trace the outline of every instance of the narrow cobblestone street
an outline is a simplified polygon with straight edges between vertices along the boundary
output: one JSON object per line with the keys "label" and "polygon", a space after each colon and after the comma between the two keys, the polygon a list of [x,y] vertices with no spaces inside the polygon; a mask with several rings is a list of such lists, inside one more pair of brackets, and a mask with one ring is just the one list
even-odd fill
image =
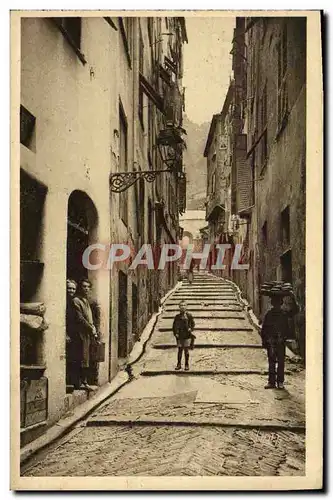
{"label": "narrow cobblestone street", "polygon": [[[198,273],[191,286],[185,281],[167,300],[142,358],[133,365],[133,380],[103,404],[62,439],[48,449],[41,452],[23,466],[22,474],[26,476],[100,476],[104,475],[179,476],[185,475],[194,476],[299,476],[305,474],[305,375],[304,370],[291,359],[286,359],[286,377],[285,390],[265,390],[267,367],[266,353],[261,346],[260,337],[238,297],[236,289],[231,283],[213,276]],[[196,346],[190,353],[190,371],[175,372],[177,350],[172,330],[172,321],[181,299],[186,299],[189,311],[195,319]]]}

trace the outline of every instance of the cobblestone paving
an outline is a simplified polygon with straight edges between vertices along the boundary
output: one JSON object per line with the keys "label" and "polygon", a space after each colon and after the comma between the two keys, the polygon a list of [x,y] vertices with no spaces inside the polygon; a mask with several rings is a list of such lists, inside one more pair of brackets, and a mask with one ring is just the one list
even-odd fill
{"label": "cobblestone paving", "polygon": [[[213,370],[251,369],[255,368],[261,370],[267,370],[267,364],[265,352],[259,349],[248,349],[245,355],[242,349],[214,348],[204,349],[196,348],[190,352],[190,369],[194,371],[197,370]],[[143,366],[143,370],[172,370],[175,368],[177,359],[177,348],[166,350],[152,350],[148,353]]]}
{"label": "cobblestone paving", "polygon": [[[252,332],[236,331],[195,331],[196,338],[196,342],[205,343],[209,343],[213,344],[215,343],[222,344],[220,343],[237,344],[260,344],[261,346],[261,341],[260,337]],[[175,338],[172,332],[165,332],[155,331],[153,338],[153,343],[158,344],[162,343],[171,344],[171,343],[175,344]]]}
{"label": "cobblestone paving", "polygon": [[305,474],[304,465],[304,435],[288,432],[269,432],[257,430],[224,429],[218,428],[150,426],[140,427],[119,426],[104,428],[85,428],[64,444],[48,454],[42,462],[23,474],[27,476],[97,476],[110,475],[121,476],[125,475],[158,476],[210,476],[214,475],[229,476],[300,476]]}
{"label": "cobblestone paving", "polygon": [[[195,380],[191,386],[192,379],[190,379],[187,392],[180,395],[158,398],[135,398],[115,399],[109,404],[105,406],[95,415],[114,416],[128,418],[134,418],[139,415],[141,419],[148,417],[178,418],[184,421],[199,420],[225,423],[230,425],[236,422],[250,425],[257,422],[268,425],[305,425],[304,412],[304,396],[298,390],[302,383],[292,385],[290,381],[286,386],[286,391],[282,392],[277,390],[270,391],[264,390],[265,378],[258,375],[240,375],[224,376],[215,375],[207,379],[225,385],[230,390],[234,387],[249,392],[248,402],[240,404],[232,404],[232,399],[224,403],[213,400],[217,398],[212,396],[213,402],[201,403],[197,401],[198,391],[191,391],[193,384],[195,389]],[[209,399],[209,383],[202,389],[207,392],[206,398]]]}
{"label": "cobblestone paving", "polygon": [[[216,287],[216,296],[230,288],[229,284],[215,278],[199,277],[191,289],[185,282],[179,295],[170,298],[147,346],[145,355],[133,367],[135,379],[101,406],[81,424],[54,446],[23,467],[22,474],[29,476],[101,476],[105,475],[174,476],[213,476],[299,476],[305,474],[305,404],[305,374],[300,366],[287,360],[286,391],[264,390],[267,376],[247,373],[241,374],[216,374],[191,376],[191,372],[178,374],[174,372],[176,349],[154,349],[154,344],[170,344],[176,342],[171,331],[159,331],[159,327],[171,323],[172,315],[178,311],[179,296],[189,291],[199,298],[202,286]],[[196,320],[204,329],[196,331],[197,343],[214,344],[218,343],[256,345],[261,345],[259,333],[254,329],[232,289],[233,297],[218,303],[210,298],[204,301],[192,297],[188,304],[202,315],[212,314],[211,318]],[[268,370],[265,350],[257,348],[219,348],[211,347],[191,350],[191,370],[249,369]],[[239,327],[240,324],[252,327],[250,331],[205,331],[204,326],[221,323]],[[148,368],[155,370],[172,370],[171,374],[149,377],[139,375]],[[213,315],[236,314],[246,319],[214,319]],[[227,312],[222,311],[232,303],[236,303]],[[290,431],[290,426],[298,427]]]}
{"label": "cobblestone paving", "polygon": [[[204,310],[202,311],[196,311],[195,314],[196,320],[198,320],[202,318],[207,319],[216,319],[214,318],[223,319],[233,318],[232,319],[238,318],[244,320],[245,320],[245,314],[241,311],[208,311]],[[173,320],[176,310],[175,308],[175,311],[170,311],[163,314],[163,319],[165,319],[169,318]]]}

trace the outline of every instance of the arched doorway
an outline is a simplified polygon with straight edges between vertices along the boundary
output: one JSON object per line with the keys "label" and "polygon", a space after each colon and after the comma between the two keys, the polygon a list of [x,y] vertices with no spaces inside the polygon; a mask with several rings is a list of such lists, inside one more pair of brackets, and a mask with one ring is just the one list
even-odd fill
{"label": "arched doorway", "polygon": [[[75,280],[78,284],[83,279],[88,278],[92,285],[92,299],[96,300],[97,282],[97,276],[96,271],[90,271],[84,265],[82,259],[85,250],[91,244],[97,242],[97,233],[98,219],[96,207],[88,195],[82,191],[76,190],[71,193],[68,201],[67,218],[67,252],[66,273],[67,279]],[[76,384],[79,385],[79,379],[81,370],[79,361],[72,361],[77,357],[71,351],[66,343],[66,378],[67,392],[71,392]],[[89,384],[96,384],[98,379],[98,367],[97,363],[91,363],[87,375]],[[93,301],[91,307],[93,311],[94,301]],[[95,316],[93,315],[96,327]]]}
{"label": "arched doorway", "polygon": [[183,231],[183,233],[181,243],[182,248],[186,248],[190,245],[192,245],[193,241],[193,237],[192,233],[191,233],[187,231]]}
{"label": "arched doorway", "polygon": [[67,278],[73,279],[79,281],[84,278],[88,278],[94,280],[93,276],[89,276],[89,272],[82,263],[82,259],[83,253],[89,244],[97,241],[97,226],[98,220],[97,215],[97,211],[94,204],[87,194],[82,191],[76,190],[71,193],[68,202],[67,225]]}

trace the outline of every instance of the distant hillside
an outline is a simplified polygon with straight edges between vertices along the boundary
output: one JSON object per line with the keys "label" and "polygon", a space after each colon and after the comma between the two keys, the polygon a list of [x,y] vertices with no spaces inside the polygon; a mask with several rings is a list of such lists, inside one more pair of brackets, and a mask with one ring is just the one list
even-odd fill
{"label": "distant hillside", "polygon": [[187,148],[184,153],[184,163],[187,176],[187,210],[205,210],[206,188],[206,160],[203,156],[204,149],[206,142],[210,124],[210,122],[198,125],[190,121],[185,114],[183,121],[183,126],[187,132],[186,140]]}

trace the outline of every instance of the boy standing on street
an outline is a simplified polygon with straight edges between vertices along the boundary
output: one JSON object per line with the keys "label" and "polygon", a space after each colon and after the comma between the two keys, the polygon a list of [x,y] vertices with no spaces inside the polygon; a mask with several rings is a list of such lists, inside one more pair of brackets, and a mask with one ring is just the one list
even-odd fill
{"label": "boy standing on street", "polygon": [[[272,296],[271,301],[272,307],[265,315],[261,331],[262,345],[267,349],[267,353],[269,366],[269,376],[268,383],[265,387],[265,389],[271,389],[277,387],[279,389],[284,389],[284,375],[285,353],[285,343],[286,339],[290,338],[290,331],[288,319],[298,313],[299,308],[293,293],[291,295],[293,301],[291,309],[288,311],[282,309],[283,299],[281,296]],[[277,364],[277,371],[276,368],[276,362]]]}
{"label": "boy standing on street", "polygon": [[193,345],[193,336],[192,332],[195,326],[195,323],[192,315],[186,311],[186,301],[181,301],[179,305],[180,312],[175,316],[173,324],[173,332],[176,338],[177,342],[178,351],[177,362],[176,370],[180,370],[183,351],[185,355],[185,370],[188,371],[189,369],[189,350]]}

